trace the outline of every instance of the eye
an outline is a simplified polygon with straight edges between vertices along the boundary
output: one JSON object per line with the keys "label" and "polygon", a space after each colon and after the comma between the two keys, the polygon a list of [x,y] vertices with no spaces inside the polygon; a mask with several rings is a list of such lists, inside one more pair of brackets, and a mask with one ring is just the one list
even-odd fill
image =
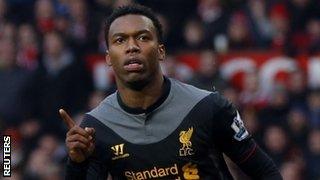
{"label": "eye", "polygon": [[124,38],[120,37],[117,38],[113,41],[118,44],[120,44],[124,42],[126,40]]}
{"label": "eye", "polygon": [[138,40],[145,41],[149,40],[150,38],[146,35],[140,35],[138,38]]}

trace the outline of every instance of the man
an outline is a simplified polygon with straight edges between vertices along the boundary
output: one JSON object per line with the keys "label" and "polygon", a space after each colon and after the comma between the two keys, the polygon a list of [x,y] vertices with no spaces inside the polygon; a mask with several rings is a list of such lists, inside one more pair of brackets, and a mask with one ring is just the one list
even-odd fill
{"label": "man", "polygon": [[29,85],[31,78],[31,74],[27,70],[17,66],[16,57],[16,46],[13,40],[9,39],[0,39],[0,122],[1,125],[2,123],[7,126],[13,126],[18,124],[26,115],[28,105],[30,104],[28,100]]}
{"label": "man", "polygon": [[223,152],[240,166],[243,171],[255,179],[282,179],[271,159],[264,153],[260,149],[245,129],[238,113],[233,106],[216,92],[208,92],[163,76],[160,70],[159,62],[165,59],[165,50],[161,37],[162,33],[160,24],[153,14],[148,8],[134,5],[117,8],[108,19],[106,26],[106,41],[108,48],[106,56],[106,63],[112,67],[115,73],[117,92],[109,96],[97,107],[86,115],[80,126],[76,126],[64,110],[60,109],[60,114],[70,129],[67,134],[66,143],[70,158],[67,165],[66,179],[106,179],[108,173],[115,179],[232,179],[223,158]]}

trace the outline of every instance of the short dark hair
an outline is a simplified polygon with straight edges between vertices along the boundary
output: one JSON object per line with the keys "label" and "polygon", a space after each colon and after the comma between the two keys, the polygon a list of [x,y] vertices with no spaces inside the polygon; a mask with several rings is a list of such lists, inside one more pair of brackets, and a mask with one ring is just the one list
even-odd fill
{"label": "short dark hair", "polygon": [[108,37],[111,24],[113,21],[122,16],[128,15],[131,14],[137,15],[141,15],[145,16],[150,19],[155,27],[158,41],[159,43],[163,43],[163,35],[162,26],[159,20],[156,16],[154,12],[149,8],[141,5],[135,4],[130,4],[132,5],[121,6],[115,9],[107,19],[106,21],[105,28],[105,39],[107,47],[108,47]]}

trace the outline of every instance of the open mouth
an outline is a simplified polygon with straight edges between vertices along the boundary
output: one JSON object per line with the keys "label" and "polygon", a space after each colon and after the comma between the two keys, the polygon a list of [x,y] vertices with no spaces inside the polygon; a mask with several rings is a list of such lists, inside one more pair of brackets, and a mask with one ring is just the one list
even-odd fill
{"label": "open mouth", "polygon": [[143,68],[143,64],[140,60],[136,59],[130,59],[132,60],[127,60],[129,61],[125,62],[124,67],[125,70],[129,72],[134,72],[141,71]]}

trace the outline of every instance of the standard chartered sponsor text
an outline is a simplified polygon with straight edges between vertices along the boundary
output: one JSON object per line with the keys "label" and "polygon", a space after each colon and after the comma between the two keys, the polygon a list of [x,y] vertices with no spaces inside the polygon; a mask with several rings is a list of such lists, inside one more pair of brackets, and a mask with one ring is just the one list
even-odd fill
{"label": "standard chartered sponsor text", "polygon": [[131,180],[141,180],[157,178],[161,178],[169,176],[177,176],[177,179],[181,179],[178,176],[179,173],[177,164],[175,163],[173,166],[169,167],[156,167],[156,166],[151,169],[147,170],[139,171],[136,172],[132,171],[126,171],[124,172],[126,177]]}

